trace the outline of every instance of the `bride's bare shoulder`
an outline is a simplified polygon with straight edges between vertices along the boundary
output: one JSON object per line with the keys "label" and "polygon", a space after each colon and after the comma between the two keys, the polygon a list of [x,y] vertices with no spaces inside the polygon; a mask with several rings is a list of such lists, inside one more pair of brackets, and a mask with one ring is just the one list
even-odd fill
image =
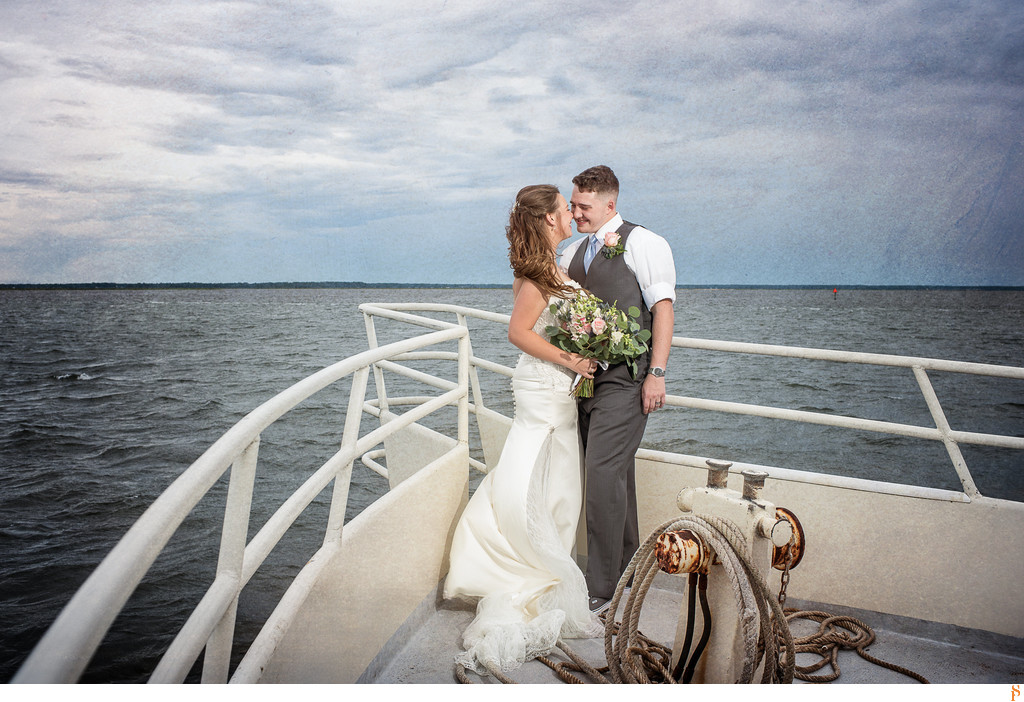
{"label": "bride's bare shoulder", "polygon": [[524,289],[538,289],[536,283],[528,278],[522,277],[515,277],[513,283],[513,296],[517,298]]}

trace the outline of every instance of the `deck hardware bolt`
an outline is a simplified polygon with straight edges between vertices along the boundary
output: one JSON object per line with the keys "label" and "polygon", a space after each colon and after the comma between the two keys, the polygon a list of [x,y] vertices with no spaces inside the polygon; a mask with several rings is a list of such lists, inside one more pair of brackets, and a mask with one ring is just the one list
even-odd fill
{"label": "deck hardware bolt", "polygon": [[683,512],[691,512],[693,508],[694,496],[694,488],[683,488],[677,496],[677,507]]}
{"label": "deck hardware bolt", "polygon": [[760,470],[749,469],[742,472],[744,481],[743,486],[743,498],[751,500],[759,500],[763,489],[768,473]]}
{"label": "deck hardware bolt", "polygon": [[786,547],[793,536],[794,530],[792,524],[787,520],[782,518],[774,519],[765,515],[757,523],[758,531],[760,535],[771,540],[774,547],[779,548]]}
{"label": "deck hardware bolt", "polygon": [[706,463],[708,467],[708,476],[707,487],[714,488],[723,488],[727,487],[727,481],[730,467],[733,466],[731,462],[724,461],[713,459],[707,459]]}

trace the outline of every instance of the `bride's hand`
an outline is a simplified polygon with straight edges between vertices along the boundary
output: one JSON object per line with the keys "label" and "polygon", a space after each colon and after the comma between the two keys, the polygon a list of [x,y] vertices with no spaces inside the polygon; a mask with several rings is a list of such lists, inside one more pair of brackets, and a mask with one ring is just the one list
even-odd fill
{"label": "bride's hand", "polygon": [[585,378],[593,378],[598,364],[595,360],[586,358],[576,354],[572,354],[572,359],[569,368]]}

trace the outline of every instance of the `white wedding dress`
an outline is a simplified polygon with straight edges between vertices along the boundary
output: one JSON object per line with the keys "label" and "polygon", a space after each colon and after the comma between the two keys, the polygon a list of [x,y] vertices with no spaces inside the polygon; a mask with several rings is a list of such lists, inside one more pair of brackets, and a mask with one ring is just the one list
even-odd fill
{"label": "white wedding dress", "polygon": [[[483,675],[495,669],[505,672],[552,650],[558,639],[603,636],[603,625],[589,610],[586,580],[572,557],[582,498],[582,475],[576,401],[569,393],[574,375],[563,367],[522,354],[512,377],[516,413],[499,462],[480,483],[456,527],[451,550],[451,563],[444,590],[445,597],[478,600],[476,617],[463,634],[464,651],[455,661]],[[546,307],[533,329],[542,336],[554,319]]]}

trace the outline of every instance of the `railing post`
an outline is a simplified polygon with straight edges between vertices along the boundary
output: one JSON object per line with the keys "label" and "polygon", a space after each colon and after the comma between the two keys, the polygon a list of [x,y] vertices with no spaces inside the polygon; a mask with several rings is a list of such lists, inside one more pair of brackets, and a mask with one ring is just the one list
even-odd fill
{"label": "railing post", "polygon": [[971,475],[957,443],[950,435],[951,429],[945,416],[940,403],[925,370],[919,366],[914,366],[913,371],[935,424],[941,435],[943,443],[951,459],[966,494],[971,497],[978,497],[980,493]]}
{"label": "railing post", "polygon": [[227,683],[234,634],[244,552],[247,541],[253,489],[260,439],[258,435],[233,463],[230,476],[216,578],[227,578],[235,583],[235,597],[213,631],[207,643],[201,679],[203,683]]}
{"label": "railing post", "polygon": [[469,423],[468,418],[469,396],[469,376],[471,347],[469,337],[468,328],[465,328],[465,335],[458,339],[459,350],[458,359],[458,384],[460,391],[458,406],[458,441],[468,447],[469,441]]}
{"label": "railing post", "polygon": [[[385,384],[383,372],[375,363],[373,367],[378,400],[378,406],[383,416],[388,409],[388,404]],[[367,336],[368,348],[373,349],[378,348],[378,342],[375,328],[375,324],[372,315],[364,313],[364,317]]]}
{"label": "railing post", "polygon": [[[469,380],[473,395],[475,408],[480,408],[484,406],[484,403],[480,386],[479,377],[476,365],[471,363],[469,369]],[[472,358],[472,344],[469,338],[467,316],[461,313],[457,313],[457,320],[459,324],[467,329],[467,341],[469,345],[469,350],[470,358]]]}
{"label": "railing post", "polygon": [[[335,478],[327,529],[325,534],[324,545],[341,540],[347,508],[347,503],[354,460],[350,460],[339,470]],[[353,376],[341,445],[341,449],[354,448],[359,438],[359,431],[369,373],[369,367],[364,367],[355,372]]]}

